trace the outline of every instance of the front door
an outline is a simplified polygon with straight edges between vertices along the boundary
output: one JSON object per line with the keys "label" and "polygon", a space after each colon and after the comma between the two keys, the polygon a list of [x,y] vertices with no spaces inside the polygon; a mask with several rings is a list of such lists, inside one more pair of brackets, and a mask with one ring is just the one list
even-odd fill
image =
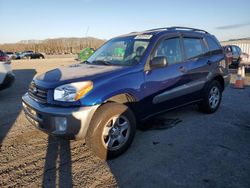
{"label": "front door", "polygon": [[184,62],[183,54],[183,50],[182,50],[180,37],[174,37],[170,38],[166,38],[161,40],[153,51],[150,58],[151,59],[158,56],[165,56],[167,59],[168,65],[164,67],[158,68],[153,68],[145,72],[145,92],[147,96],[145,100],[143,101],[143,105],[148,107],[147,112],[151,114],[171,108],[179,105],[179,101],[175,101],[171,100],[183,95],[185,89],[185,85],[188,80],[183,79],[185,74],[188,69],[188,64]]}

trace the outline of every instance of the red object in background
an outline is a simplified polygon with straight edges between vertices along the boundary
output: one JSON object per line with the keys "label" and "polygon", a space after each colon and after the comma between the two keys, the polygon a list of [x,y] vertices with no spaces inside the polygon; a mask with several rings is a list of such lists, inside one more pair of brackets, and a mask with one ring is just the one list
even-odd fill
{"label": "red object in background", "polygon": [[8,56],[0,56],[0,61],[7,61],[8,60]]}
{"label": "red object in background", "polygon": [[1,51],[0,52],[0,61],[7,63],[5,64],[10,64],[10,62],[11,62],[9,57],[4,53]]}

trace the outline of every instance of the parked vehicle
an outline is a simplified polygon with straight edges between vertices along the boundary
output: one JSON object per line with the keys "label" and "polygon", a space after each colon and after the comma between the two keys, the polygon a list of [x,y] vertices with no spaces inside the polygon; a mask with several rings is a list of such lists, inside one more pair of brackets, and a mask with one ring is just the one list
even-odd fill
{"label": "parked vehicle", "polygon": [[183,27],[171,27],[150,30],[137,33],[132,33],[111,39],[100,48],[84,63],[58,68],[47,72],[34,78],[27,93],[22,98],[24,111],[28,120],[35,126],[43,131],[56,136],[70,137],[76,139],[85,138],[87,144],[98,157],[105,159],[113,158],[122,154],[130,145],[135,135],[137,122],[144,121],[156,114],[193,103],[198,104],[202,112],[213,113],[219,108],[223,91],[230,79],[230,75],[228,71],[228,63],[223,50],[218,41],[214,36],[203,30]]}
{"label": "parked vehicle", "polygon": [[11,59],[16,59],[16,56],[14,52],[5,52],[6,55]]}
{"label": "parked vehicle", "polygon": [[43,54],[36,52],[31,53],[25,54],[23,58],[32,59],[44,59],[45,58]]}
{"label": "parked vehicle", "polygon": [[4,52],[0,50],[0,62],[8,62],[6,63],[10,64],[11,60],[8,55]]}
{"label": "parked vehicle", "polygon": [[227,51],[228,53],[232,53],[232,62],[230,66],[230,67],[234,68],[238,68],[240,61],[240,57],[242,53],[241,48],[235,45],[228,45],[224,47]]}
{"label": "parked vehicle", "polygon": [[15,54],[16,58],[14,59],[18,59],[17,60],[22,58],[22,52],[15,52]]}
{"label": "parked vehicle", "polygon": [[1,90],[5,89],[9,87],[13,84],[15,77],[11,69],[10,63],[11,63],[9,56],[2,51],[0,49],[0,90]]}
{"label": "parked vehicle", "polygon": [[233,56],[232,49],[228,46],[223,46],[224,52],[226,56],[229,66],[232,64],[233,60]]}
{"label": "parked vehicle", "polygon": [[22,51],[24,52],[19,52],[20,59],[22,59],[27,58],[25,57],[34,53],[33,51]]}

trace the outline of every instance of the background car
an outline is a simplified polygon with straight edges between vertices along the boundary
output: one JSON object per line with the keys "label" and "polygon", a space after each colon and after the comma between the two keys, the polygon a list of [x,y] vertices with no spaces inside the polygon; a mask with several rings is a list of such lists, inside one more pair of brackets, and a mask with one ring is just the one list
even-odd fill
{"label": "background car", "polygon": [[24,52],[20,52],[19,57],[20,55],[20,59],[23,59],[27,57],[25,56],[35,53],[32,51],[22,51]]}
{"label": "background car", "polygon": [[2,51],[0,49],[0,62],[6,62],[10,63],[10,59],[8,55]]}
{"label": "background car", "polygon": [[16,54],[13,52],[5,52],[6,55],[11,59],[16,59]]}
{"label": "background car", "polygon": [[22,53],[23,52],[15,52],[15,53],[16,58],[14,59],[21,59]]}
{"label": "background car", "polygon": [[229,65],[231,65],[233,61],[233,55],[230,47],[228,46],[223,46],[224,52],[225,54]]}
{"label": "background car", "polygon": [[235,45],[228,45],[224,47],[224,50],[225,48],[228,54],[231,53],[232,55],[231,63],[230,68],[238,68],[240,61],[240,57],[242,53],[242,52],[241,48]]}
{"label": "background car", "polygon": [[43,54],[37,52],[33,52],[31,53],[26,53],[24,56],[24,58],[31,59],[44,59],[45,58]]}
{"label": "background car", "polygon": [[5,89],[11,86],[14,81],[15,77],[11,69],[10,63],[11,63],[9,56],[4,53],[4,52],[0,50],[0,90]]}

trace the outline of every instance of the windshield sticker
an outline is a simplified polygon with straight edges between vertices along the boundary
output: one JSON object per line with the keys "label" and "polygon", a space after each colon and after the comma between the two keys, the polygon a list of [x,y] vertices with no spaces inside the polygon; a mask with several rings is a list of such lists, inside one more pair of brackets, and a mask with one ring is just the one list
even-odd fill
{"label": "windshield sticker", "polygon": [[149,35],[143,34],[145,35],[138,35],[134,38],[137,39],[149,39],[154,35]]}

